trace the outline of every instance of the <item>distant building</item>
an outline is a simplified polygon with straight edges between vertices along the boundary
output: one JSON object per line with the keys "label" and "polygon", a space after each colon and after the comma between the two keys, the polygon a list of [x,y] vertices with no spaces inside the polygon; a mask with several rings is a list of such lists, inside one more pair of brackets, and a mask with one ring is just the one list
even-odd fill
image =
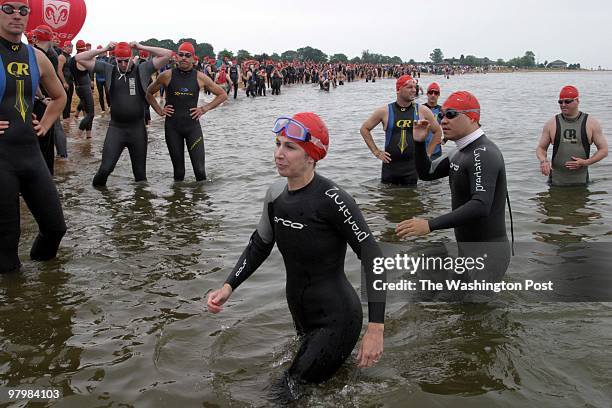
{"label": "distant building", "polygon": [[567,63],[561,60],[556,60],[551,62],[545,67],[548,68],[558,69],[560,68],[564,69],[567,68]]}

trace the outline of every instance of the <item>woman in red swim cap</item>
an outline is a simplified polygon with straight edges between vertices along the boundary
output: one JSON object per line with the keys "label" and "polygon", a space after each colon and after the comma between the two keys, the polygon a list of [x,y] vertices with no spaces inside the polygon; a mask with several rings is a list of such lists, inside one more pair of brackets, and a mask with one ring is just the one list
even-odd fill
{"label": "woman in red swim cap", "polygon": [[[362,325],[362,307],[355,290],[345,277],[344,260],[348,243],[360,259],[365,272],[368,295],[369,323],[358,353],[357,362],[360,367],[370,367],[382,356],[385,301],[384,292],[376,292],[374,288],[373,259],[381,256],[380,250],[353,198],[330,180],[315,172],[316,163],[327,155],[329,143],[328,128],[318,115],[305,111],[291,117],[278,117],[272,129],[276,136],[275,162],[278,173],[287,179],[275,183],[268,189],[260,222],[249,243],[222,288],[209,293],[207,305],[210,312],[218,313],[236,288],[250,276],[267,258],[276,242],[284,260],[287,280],[286,289],[287,299],[294,323],[301,340],[300,348],[292,363],[275,388],[281,399],[295,400],[300,397],[300,383],[320,383],[331,378],[349,356],[358,340]],[[385,280],[384,275],[379,275],[378,279]]]}

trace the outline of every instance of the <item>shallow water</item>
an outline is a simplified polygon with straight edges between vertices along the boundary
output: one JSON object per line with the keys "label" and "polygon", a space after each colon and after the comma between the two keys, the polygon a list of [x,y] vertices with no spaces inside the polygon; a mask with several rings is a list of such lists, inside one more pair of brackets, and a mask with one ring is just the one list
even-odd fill
{"label": "shallow water", "polygon": [[[277,177],[272,159],[273,135],[269,129],[277,115],[313,110],[325,118],[332,136],[329,157],[319,164],[318,171],[338,183],[356,198],[377,238],[393,243],[395,223],[410,217],[442,214],[450,208],[447,180],[420,185],[416,190],[383,188],[377,183],[380,167],[359,136],[359,126],[375,108],[394,100],[394,81],[384,81],[351,83],[325,94],[312,85],[285,87],[281,96],[232,101],[206,115],[202,122],[205,137],[208,182],[196,184],[188,161],[186,182],[174,183],[163,134],[163,122],[156,118],[149,131],[148,185],[134,184],[127,154],[122,157],[104,192],[90,186],[99,163],[107,118],[96,118],[93,141],[69,140],[70,161],[57,166],[56,177],[69,230],[56,260],[41,265],[26,259],[37,228],[24,206],[20,252],[24,266],[19,274],[0,277],[0,388],[28,384],[59,387],[65,397],[54,406],[266,406],[269,383],[287,368],[296,349],[295,333],[284,295],[284,266],[277,250],[233,296],[225,311],[215,317],[204,310],[206,293],[223,283],[257,224],[265,190]],[[389,304],[383,357],[377,367],[358,371],[352,358],[330,382],[308,389],[303,405],[324,406],[523,406],[537,402],[540,407],[608,407],[612,398],[612,307],[610,303],[533,303],[503,295],[497,305]],[[517,242],[610,242],[612,162],[608,159],[590,169],[593,182],[587,189],[549,190],[533,152],[544,122],[558,111],[557,92],[569,82],[581,89],[581,108],[599,118],[605,132],[612,128],[612,73],[530,73],[421,78],[424,85],[435,78],[446,96],[452,90],[469,89],[480,99],[484,131],[501,149],[505,158]],[[359,287],[358,260],[349,250],[346,269],[352,283]],[[414,240],[420,242],[452,239],[449,231]],[[374,134],[379,145],[384,142],[380,129]],[[511,265],[510,273],[529,273]]]}

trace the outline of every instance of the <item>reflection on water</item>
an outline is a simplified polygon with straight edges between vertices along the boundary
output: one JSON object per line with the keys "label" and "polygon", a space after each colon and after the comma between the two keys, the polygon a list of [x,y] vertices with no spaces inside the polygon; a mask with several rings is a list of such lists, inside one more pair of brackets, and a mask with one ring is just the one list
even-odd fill
{"label": "reflection on water", "polygon": [[[0,277],[0,387],[25,383],[60,386],[67,396],[60,406],[269,406],[265,387],[289,364],[295,351],[294,333],[284,294],[285,270],[277,250],[235,294],[223,313],[213,316],[203,311],[206,293],[222,284],[258,222],[265,190],[276,178],[272,158],[271,122],[280,115],[304,111],[317,111],[329,126],[331,144],[328,158],[318,163],[318,171],[354,195],[375,236],[385,242],[398,242],[394,232],[397,222],[413,217],[433,218],[451,210],[448,181],[420,182],[417,188],[390,188],[379,185],[380,161],[373,159],[359,134],[359,127],[372,111],[395,98],[394,80],[351,83],[326,93],[309,86],[287,87],[279,97],[232,100],[207,114],[202,122],[207,148],[207,183],[173,183],[167,176],[173,173],[163,135],[163,121],[155,117],[149,131],[148,184],[134,184],[128,154],[122,156],[104,191],[90,186],[98,167],[108,118],[96,118],[92,140],[69,138],[69,162],[58,163],[56,177],[68,227],[58,260],[44,264],[30,262],[26,254],[38,228],[25,208],[22,214],[21,274]],[[330,382],[308,389],[305,406],[407,406],[430,407],[455,404],[472,407],[523,406],[533,400],[544,406],[610,406],[609,378],[612,314],[609,304],[527,304],[519,297],[501,296],[503,305],[389,304],[384,356],[378,366],[367,370],[356,369],[354,355]],[[612,123],[611,113],[600,101],[612,98],[610,73],[469,75],[450,79],[422,77],[423,87],[435,79],[446,94],[459,89],[474,90],[483,107],[482,122],[486,133],[504,152],[517,239],[541,241],[548,251],[529,255],[536,259],[513,259],[508,279],[527,276],[544,256],[559,258],[561,243],[605,241],[612,235],[610,202],[612,160],[605,160],[591,169],[593,183],[587,188],[554,189],[547,186],[533,154],[543,121],[557,112],[556,92],[571,80],[582,90],[581,106],[605,125]],[[409,246],[454,239],[450,229],[405,242]],[[353,284],[359,287],[359,262],[349,250],[346,269]],[[537,89],[529,100],[507,99],[507,89]],[[382,130],[373,131],[377,143],[385,143]],[[520,133],[513,118],[521,117]]]}
{"label": "reflection on water", "polygon": [[[551,187],[547,190],[537,193],[535,199],[538,206],[538,211],[541,216],[538,220],[539,224],[533,234],[537,240],[550,243],[564,243],[579,242],[593,235],[588,228],[590,224],[602,218],[601,214],[590,205],[590,197],[595,194],[607,194],[603,192],[593,192],[587,187]],[[546,228],[546,231],[541,231],[539,227]],[[555,225],[554,229],[548,228]]]}

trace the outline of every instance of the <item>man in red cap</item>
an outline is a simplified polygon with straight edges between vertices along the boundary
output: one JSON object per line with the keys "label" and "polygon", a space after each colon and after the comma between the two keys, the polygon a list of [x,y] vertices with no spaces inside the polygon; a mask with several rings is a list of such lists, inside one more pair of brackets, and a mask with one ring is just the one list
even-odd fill
{"label": "man in red cap", "polygon": [[[365,142],[375,157],[382,161],[382,169],[381,182],[386,184],[405,185],[416,185],[418,177],[415,165],[413,130],[416,124],[421,120],[426,120],[430,125],[433,133],[432,144],[441,139],[441,129],[429,108],[424,105],[415,102],[417,89],[415,80],[410,75],[402,75],[397,79],[396,86],[397,97],[395,102],[379,108],[365,121],[361,127],[360,132]],[[379,149],[374,141],[371,131],[382,122],[385,133],[385,146],[384,151]]]}
{"label": "man in red cap", "polygon": [[420,126],[415,129],[416,165],[421,180],[434,180],[448,176],[451,188],[452,212],[429,220],[416,218],[401,222],[396,230],[399,237],[414,235],[424,235],[436,230],[454,228],[457,242],[484,242],[489,241],[508,242],[505,222],[506,176],[504,160],[500,150],[484,133],[480,125],[480,105],[475,96],[466,91],[459,91],[450,95],[441,108],[441,125],[446,139],[454,141],[458,148],[449,155],[444,155],[433,163],[428,157],[425,144],[426,126]]}
{"label": "man in red cap", "polygon": [[[106,80],[104,86],[109,95],[109,105],[112,106],[111,115],[102,153],[102,161],[99,169],[93,180],[93,187],[102,187],[106,186],[107,179],[114,169],[124,149],[128,149],[132,165],[135,181],[146,181],[146,175],[147,133],[145,123],[145,110],[149,108],[146,103],[146,88],[154,72],[166,65],[173,51],[161,48],[145,46],[136,42],[129,43],[123,42],[116,43],[111,42],[106,47],[78,54],[75,59],[87,69],[103,75]],[[153,59],[134,65],[133,50],[149,52],[153,55]],[[114,51],[116,66],[95,57],[106,54],[110,50]]]}
{"label": "man in red cap", "polygon": [[[608,145],[599,121],[590,115],[579,110],[579,93],[576,87],[569,85],[561,89],[558,102],[562,113],[556,115],[545,124],[535,153],[540,163],[540,169],[543,175],[548,176],[550,185],[559,186],[586,185],[589,180],[588,166],[598,162],[606,157],[608,153]],[[553,144],[552,163],[547,159],[547,149]],[[590,148],[593,143],[597,148],[597,152],[590,158]]]}
{"label": "man in red cap", "polygon": [[[83,111],[85,115],[79,124],[79,130],[78,137],[85,133],[87,139],[91,139],[92,126],[95,113],[93,94],[93,82],[92,73],[81,64],[76,62],[76,58],[72,58],[69,65],[70,71],[74,80],[75,88],[76,93],[80,100],[75,117],[75,120],[78,116],[80,111]],[[87,44],[82,40],[78,40],[76,45],[77,55],[87,51]]]}
{"label": "man in red cap", "polygon": [[[428,86],[427,91],[427,101],[425,104],[432,112],[434,116],[438,123],[442,120],[438,117],[441,107],[438,103],[438,101],[440,94],[440,89],[439,85],[435,81]],[[428,133],[426,140],[427,150],[428,154],[432,160],[436,159],[442,155],[441,140],[434,140],[434,135],[431,129]]]}
{"label": "man in red cap", "polygon": [[[179,47],[177,54],[178,62],[178,67],[171,70],[164,71],[147,89],[147,100],[158,115],[165,117],[165,134],[166,142],[173,165],[175,181],[183,181],[185,174],[184,152],[186,144],[197,181],[206,180],[205,163],[205,155],[202,130],[199,120],[205,113],[227,100],[227,95],[221,87],[214,83],[212,79],[203,73],[194,69],[194,61],[195,51],[193,45],[188,42],[183,42]],[[215,96],[214,100],[202,106],[197,106],[201,89],[209,89]],[[162,109],[154,95],[159,91],[162,86],[166,89],[166,104]]]}
{"label": "man in red cap", "polygon": [[[53,67],[43,52],[21,42],[30,12],[27,0],[0,1],[0,69],[5,70],[0,77],[0,84],[3,91],[0,97],[0,192],[0,274],[18,270],[21,264],[18,255],[20,232],[20,195],[38,224],[39,232],[30,252],[31,260],[44,261],[55,258],[60,242],[66,231],[63,213],[57,189],[40,151],[38,138],[43,137],[53,126],[65,104],[65,94]],[[42,117],[33,118],[33,104],[38,85],[46,89],[48,97],[46,111]]]}

